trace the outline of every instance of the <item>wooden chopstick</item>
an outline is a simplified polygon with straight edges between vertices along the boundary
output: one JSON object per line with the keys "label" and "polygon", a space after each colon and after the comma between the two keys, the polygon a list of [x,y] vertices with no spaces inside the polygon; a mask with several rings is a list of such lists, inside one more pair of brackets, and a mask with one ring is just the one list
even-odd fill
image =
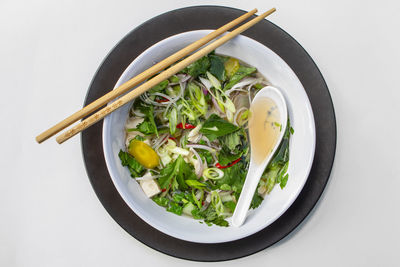
{"label": "wooden chopstick", "polygon": [[132,88],[162,70],[168,67],[185,56],[191,53],[212,40],[245,20],[257,12],[257,9],[253,9],[247,13],[226,24],[202,38],[163,60],[116,88],[105,95],[94,101],[65,119],[55,125],[37,136],[36,141],[40,143],[79,120],[100,108],[112,100],[125,93]]}
{"label": "wooden chopstick", "polygon": [[218,47],[225,43],[262,20],[269,15],[273,13],[277,9],[273,8],[244,24],[231,32],[230,32],[193,54],[172,66],[130,92],[116,100],[112,103],[84,120],[72,128],[66,131],[57,137],[56,141],[60,144],[64,142],[78,133],[89,127],[103,118],[107,115],[124,105],[156,85],[172,76],[187,66],[213,51]]}

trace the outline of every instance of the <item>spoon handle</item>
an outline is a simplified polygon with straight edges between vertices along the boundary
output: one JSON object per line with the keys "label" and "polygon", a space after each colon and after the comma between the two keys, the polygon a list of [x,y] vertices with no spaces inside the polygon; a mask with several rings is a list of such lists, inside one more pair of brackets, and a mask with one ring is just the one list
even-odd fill
{"label": "spoon handle", "polygon": [[232,226],[238,227],[242,225],[245,219],[252,200],[261,176],[265,168],[260,168],[263,167],[256,164],[252,164],[252,161],[251,161],[244,185],[242,189],[241,193],[232,218]]}

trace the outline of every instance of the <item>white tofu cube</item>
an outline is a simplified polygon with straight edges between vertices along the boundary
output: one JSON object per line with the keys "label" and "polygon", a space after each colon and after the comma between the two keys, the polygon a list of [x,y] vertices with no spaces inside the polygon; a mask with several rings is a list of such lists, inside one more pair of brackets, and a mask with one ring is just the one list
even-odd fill
{"label": "white tofu cube", "polygon": [[158,184],[155,180],[140,180],[139,183],[145,194],[150,198],[160,193],[161,191],[161,190]]}

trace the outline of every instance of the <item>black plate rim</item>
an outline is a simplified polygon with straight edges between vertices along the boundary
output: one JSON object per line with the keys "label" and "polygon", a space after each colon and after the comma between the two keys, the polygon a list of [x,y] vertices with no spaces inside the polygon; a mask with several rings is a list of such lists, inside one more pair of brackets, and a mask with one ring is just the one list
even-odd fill
{"label": "black plate rim", "polygon": [[[268,22],[298,45],[308,57],[314,67],[314,71],[318,73],[324,88],[326,89],[328,104],[331,109],[330,115],[333,122],[333,126],[330,133],[333,140],[330,148],[331,154],[329,168],[326,179],[320,185],[320,192],[318,192],[316,199],[309,208],[302,218],[298,220],[291,229],[281,234],[279,238],[275,238],[274,241],[265,246],[240,255],[227,255],[217,258],[206,258],[183,255],[181,251],[166,251],[158,247],[153,246],[144,240],[138,238],[132,234],[131,229],[128,229],[125,223],[116,218],[115,211],[110,209],[104,201],[104,197],[98,189],[95,182],[95,178],[91,176],[91,167],[88,161],[87,139],[85,137],[88,131],[83,132],[81,136],[81,142],[82,152],[85,163],[85,167],[91,184],[96,194],[103,206],[114,220],[126,231],[142,243],[162,253],[175,257],[188,260],[201,261],[214,261],[231,260],[251,255],[260,251],[274,244],[284,238],[301,224],[308,215],[314,208],[323,192],[329,179],[335,156],[337,135],[336,120],[333,104],[327,85],[314,61],[301,45],[292,37],[283,30],[271,22]],[[113,47],[104,59],[97,70],[92,80],[85,98],[85,105],[92,101],[90,94],[94,87],[103,67],[107,65],[115,50],[131,35],[144,26],[152,23],[162,17],[167,16],[175,12],[184,12],[193,9],[201,9],[205,8],[214,10],[219,9],[229,10],[234,13],[238,12],[245,13],[245,11],[233,8],[220,6],[203,6],[196,6],[186,7],[170,11],[155,17],[143,23],[131,31]],[[159,232],[159,234],[164,235],[169,239],[190,244],[197,244],[205,246],[209,244],[189,242],[177,239]],[[250,238],[247,237],[242,239],[218,244],[228,244],[232,245],[236,242]],[[102,121],[95,125],[96,129],[102,128]],[[159,231],[150,226],[148,226],[157,232]],[[258,235],[256,233],[251,236]],[[313,112],[315,112],[313,106]]]}

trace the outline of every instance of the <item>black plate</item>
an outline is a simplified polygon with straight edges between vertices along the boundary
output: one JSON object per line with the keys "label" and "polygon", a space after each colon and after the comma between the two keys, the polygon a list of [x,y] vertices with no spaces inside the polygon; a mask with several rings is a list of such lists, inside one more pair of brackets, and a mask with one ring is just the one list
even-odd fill
{"label": "black plate", "polygon": [[[116,222],[132,236],[146,245],[163,253],[180,258],[199,261],[220,261],[238,258],[252,254],[270,246],[287,235],[299,225],[314,207],[323,191],[329,178],[334,159],[336,144],[336,124],[334,110],[330,95],[326,84],[320,72],[310,56],[291,36],[269,21],[264,20],[243,33],[243,34],[267,46],[280,56],[293,70],[303,85],[310,100],[314,114],[316,129],[316,149],[313,165],[307,181],[299,196],[287,211],[272,224],[260,231],[248,237],[230,242],[215,244],[204,244],[184,241],[167,235],[153,228],[142,220],[128,207],[120,196],[113,184],[107,169],[103,153],[102,138],[102,122],[99,122],[82,133],[81,137],[83,154],[87,172],[91,183],[101,203]],[[85,102],[85,106],[111,90],[120,76],[130,63],[141,53],[151,45],[172,35],[192,30],[207,29],[215,29],[245,13],[241,10],[226,7],[208,6],[199,6],[180,9],[168,12],[154,18],[144,23],[132,31],[115,46],[100,66],[92,81]]]}

